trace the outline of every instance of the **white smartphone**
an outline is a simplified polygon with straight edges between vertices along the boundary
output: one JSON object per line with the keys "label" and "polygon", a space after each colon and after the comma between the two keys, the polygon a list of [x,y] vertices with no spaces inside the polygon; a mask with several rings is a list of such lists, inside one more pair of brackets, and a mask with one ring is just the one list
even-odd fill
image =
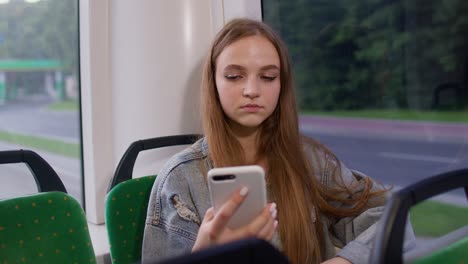
{"label": "white smartphone", "polygon": [[248,188],[248,194],[246,198],[228,223],[228,227],[235,229],[249,223],[257,216],[261,213],[266,204],[266,195],[265,174],[262,167],[255,165],[251,165],[247,166],[243,166],[216,168],[212,169],[208,172],[208,185],[210,196],[215,212],[231,197],[234,192],[239,190],[244,186]]}

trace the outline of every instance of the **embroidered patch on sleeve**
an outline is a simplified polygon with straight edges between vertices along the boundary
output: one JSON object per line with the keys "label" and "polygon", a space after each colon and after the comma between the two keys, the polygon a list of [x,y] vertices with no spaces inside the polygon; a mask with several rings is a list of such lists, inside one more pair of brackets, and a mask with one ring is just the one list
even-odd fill
{"label": "embroidered patch on sleeve", "polygon": [[198,224],[200,224],[200,220],[196,213],[191,210],[186,204],[181,201],[178,195],[175,194],[170,198],[173,205],[176,209],[179,216],[184,219],[190,221],[192,221]]}

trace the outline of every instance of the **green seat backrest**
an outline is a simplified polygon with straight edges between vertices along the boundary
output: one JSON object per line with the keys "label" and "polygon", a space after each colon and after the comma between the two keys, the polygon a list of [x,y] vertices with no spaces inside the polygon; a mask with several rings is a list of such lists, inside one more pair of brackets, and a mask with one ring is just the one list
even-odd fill
{"label": "green seat backrest", "polygon": [[146,176],[125,181],[115,186],[108,194],[106,200],[106,226],[108,233],[112,263],[122,264],[127,263],[134,263],[139,262],[141,258],[142,242],[146,217],[147,206],[152,187],[155,180],[156,176]]}
{"label": "green seat backrest", "polygon": [[44,192],[0,201],[0,263],[97,263],[89,233],[86,217],[80,205],[74,198],[63,192]]}
{"label": "green seat backrest", "polygon": [[412,264],[439,264],[437,263],[455,264],[468,263],[468,237],[464,237],[466,238],[460,240],[453,244],[443,248],[437,251],[430,255],[416,261]]}

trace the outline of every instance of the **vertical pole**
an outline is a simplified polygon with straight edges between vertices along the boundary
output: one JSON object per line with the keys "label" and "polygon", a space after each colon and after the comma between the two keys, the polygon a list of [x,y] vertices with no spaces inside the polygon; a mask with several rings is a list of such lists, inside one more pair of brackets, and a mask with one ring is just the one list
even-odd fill
{"label": "vertical pole", "polygon": [[62,72],[60,71],[55,71],[55,88],[57,96],[57,98],[61,101],[63,101],[65,98],[64,84]]}
{"label": "vertical pole", "polygon": [[5,104],[6,98],[6,73],[2,71],[0,71],[0,105],[1,105]]}
{"label": "vertical pole", "polygon": [[[6,72],[5,75],[5,89],[6,93],[5,100],[8,101],[17,99],[18,89],[19,85],[18,85],[17,81],[9,83],[8,88],[8,90],[6,86]],[[17,73],[13,72],[11,72],[10,71],[9,76],[11,75],[13,76],[13,80],[16,80]]]}

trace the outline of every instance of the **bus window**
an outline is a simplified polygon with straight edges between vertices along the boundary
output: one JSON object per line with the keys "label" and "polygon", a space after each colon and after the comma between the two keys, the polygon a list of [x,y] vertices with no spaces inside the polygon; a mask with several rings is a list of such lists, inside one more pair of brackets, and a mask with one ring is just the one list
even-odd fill
{"label": "bus window", "polygon": [[[79,113],[78,8],[78,0],[38,0],[34,1],[16,0],[0,1],[0,150],[30,149],[36,152],[49,162],[64,183],[69,193],[82,203],[83,199],[81,164],[81,139]],[[25,166],[19,165],[0,166],[3,181],[0,185],[0,199],[37,192],[34,179]]]}
{"label": "bus window", "polygon": [[[468,164],[468,51],[467,24],[463,22],[468,15],[468,3],[462,0],[449,2],[392,0],[388,1],[274,1],[262,1],[263,20],[277,30],[287,43],[293,61],[297,95],[301,116],[301,128],[304,133],[320,140],[328,146],[350,167],[364,172],[382,183],[397,189],[442,172],[463,168]],[[411,213],[412,223],[420,241],[443,234],[467,224],[468,214],[466,199],[462,190],[458,190],[418,205]],[[429,216],[435,221],[426,221]]]}

